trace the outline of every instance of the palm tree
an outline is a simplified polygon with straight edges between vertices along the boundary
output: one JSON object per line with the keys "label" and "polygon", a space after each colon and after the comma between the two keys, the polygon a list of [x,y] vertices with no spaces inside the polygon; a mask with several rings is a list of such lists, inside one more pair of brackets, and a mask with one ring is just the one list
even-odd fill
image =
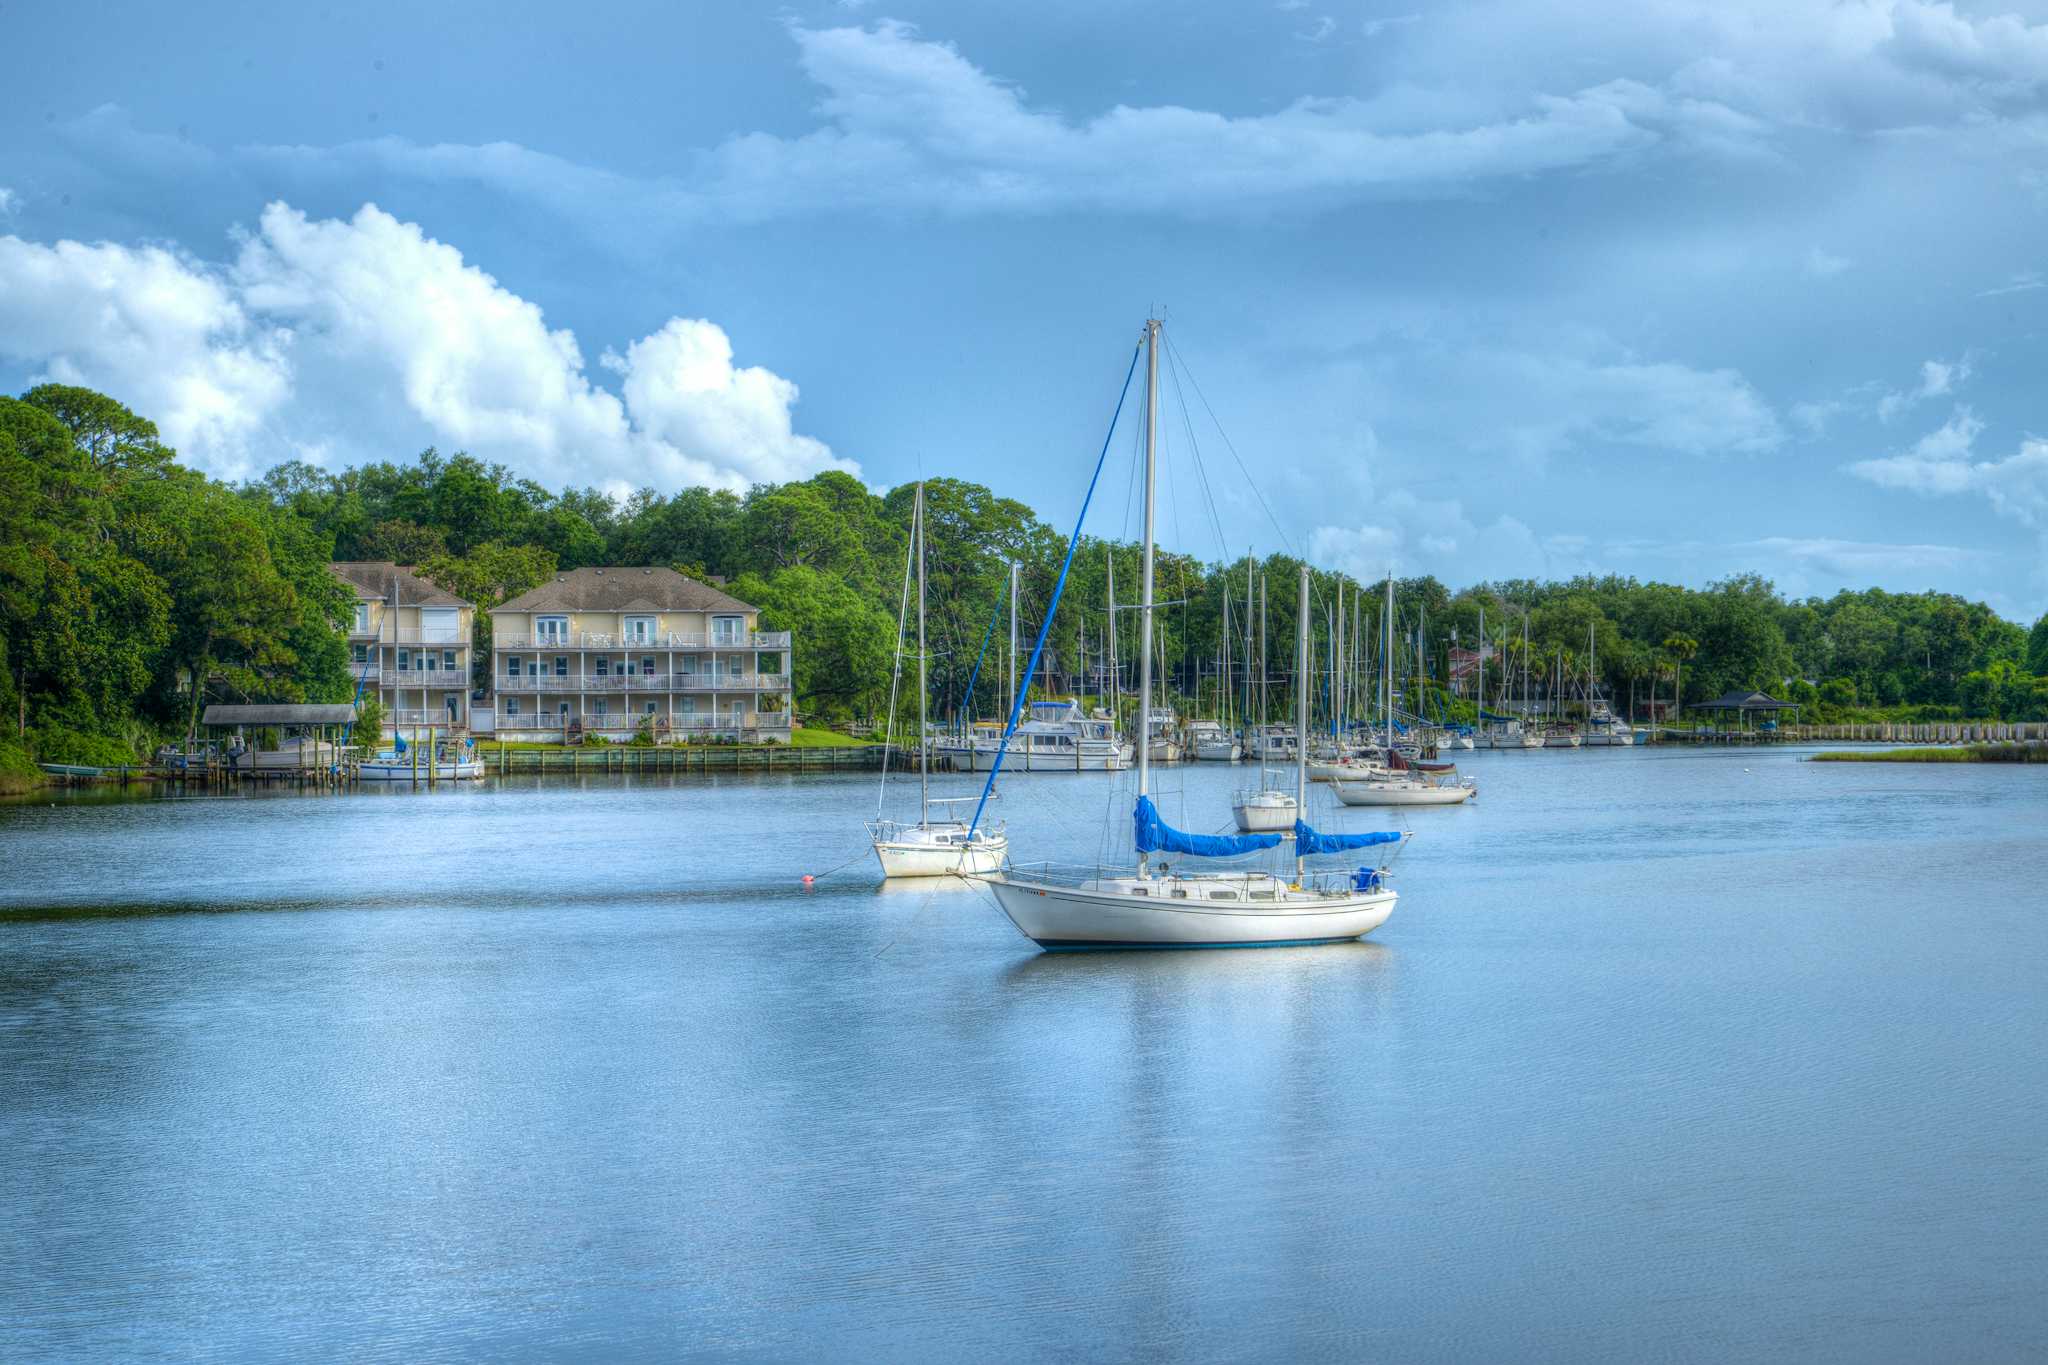
{"label": "palm tree", "polygon": [[1695,656],[1699,648],[1698,641],[1679,632],[1665,637],[1662,647],[1675,663],[1675,709],[1682,713],[1683,705],[1682,671],[1684,663]]}

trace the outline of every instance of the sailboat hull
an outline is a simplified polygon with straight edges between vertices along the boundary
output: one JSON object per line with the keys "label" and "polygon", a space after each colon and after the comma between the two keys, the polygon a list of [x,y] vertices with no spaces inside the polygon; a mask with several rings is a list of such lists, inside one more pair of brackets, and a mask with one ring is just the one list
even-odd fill
{"label": "sailboat hull", "polygon": [[1301,811],[1290,792],[1281,799],[1272,799],[1272,794],[1262,794],[1242,797],[1232,805],[1235,821],[1240,833],[1291,833]]}
{"label": "sailboat hull", "polygon": [[1238,900],[1228,906],[1207,898],[1202,878],[1188,879],[1186,900],[1169,899],[1174,883],[1163,880],[1147,883],[1135,878],[1104,879],[1074,887],[1001,875],[984,879],[1005,914],[1026,937],[1049,951],[1079,950],[1286,946],[1336,942],[1360,937],[1382,926],[1392,912],[1398,896],[1391,890],[1328,896],[1279,892],[1271,904]]}
{"label": "sailboat hull", "polygon": [[1436,785],[1425,782],[1406,783],[1340,782],[1331,784],[1341,803],[1350,806],[1436,806],[1460,804],[1470,799],[1474,792],[1473,788],[1461,785]]}
{"label": "sailboat hull", "polygon": [[985,875],[999,869],[1007,854],[1007,842],[983,844],[968,848],[939,846],[921,842],[876,842],[874,848],[885,877],[906,878]]}

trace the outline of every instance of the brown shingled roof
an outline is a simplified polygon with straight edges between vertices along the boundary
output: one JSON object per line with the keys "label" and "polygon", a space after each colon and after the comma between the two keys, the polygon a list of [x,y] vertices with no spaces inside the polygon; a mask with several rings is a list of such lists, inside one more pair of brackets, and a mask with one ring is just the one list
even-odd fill
{"label": "brown shingled roof", "polygon": [[551,581],[500,605],[499,612],[591,611],[683,611],[752,612],[755,608],[725,593],[665,567],[626,567],[622,568],[583,568],[561,573]]}
{"label": "brown shingled roof", "polygon": [[391,602],[395,599],[400,606],[460,607],[473,605],[415,573],[412,569],[387,561],[330,562],[329,571],[354,590],[358,599]]}

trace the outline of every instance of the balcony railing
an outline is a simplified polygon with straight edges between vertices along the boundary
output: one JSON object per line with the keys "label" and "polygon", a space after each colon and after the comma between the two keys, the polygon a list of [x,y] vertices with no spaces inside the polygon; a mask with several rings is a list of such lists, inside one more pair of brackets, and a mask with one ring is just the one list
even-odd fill
{"label": "balcony railing", "polygon": [[733,635],[712,633],[658,632],[642,636],[611,632],[584,631],[549,634],[498,633],[493,642],[495,649],[606,649],[624,651],[643,649],[663,650],[668,649],[785,649],[791,645],[791,632],[743,632]]}
{"label": "balcony railing", "polygon": [[452,720],[446,709],[412,710],[393,710],[385,714],[385,725],[407,728],[432,726],[443,730],[464,728],[460,719]]}
{"label": "balcony railing", "polygon": [[382,687],[404,689],[427,688],[468,688],[470,674],[467,669],[449,670],[413,670],[399,671],[386,669],[379,672],[379,682]]}
{"label": "balcony railing", "polygon": [[[500,712],[495,717],[495,731],[503,735],[512,733],[559,736],[572,729],[612,737],[631,737],[646,717],[640,714],[572,715],[565,717],[548,713],[510,715]],[[654,717],[656,733],[678,735],[741,735],[766,734],[786,737],[791,728],[788,713],[761,712],[735,718],[704,715],[667,717],[659,714]]]}
{"label": "balcony railing", "polygon": [[353,642],[365,642],[385,644],[431,644],[465,646],[471,644],[471,632],[465,628],[443,629],[424,629],[418,628],[394,629],[390,627],[358,629],[351,626],[348,632],[348,639]]}
{"label": "balcony railing", "polygon": [[787,674],[622,674],[578,676],[536,675],[500,676],[496,688],[503,693],[701,692],[786,691],[791,685]]}

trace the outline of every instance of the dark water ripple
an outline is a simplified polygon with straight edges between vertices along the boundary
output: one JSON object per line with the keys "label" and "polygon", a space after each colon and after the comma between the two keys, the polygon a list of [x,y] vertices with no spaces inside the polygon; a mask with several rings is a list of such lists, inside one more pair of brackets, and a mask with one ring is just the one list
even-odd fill
{"label": "dark water ripple", "polygon": [[[1204,1359],[2020,1359],[2047,1349],[2048,1097],[2039,1060],[2048,1041],[2048,776],[2035,769],[1827,767],[1775,752],[1476,755],[1480,803],[1411,817],[1398,912],[1374,941],[1319,950],[1043,958],[972,891],[878,890],[864,860],[803,891],[796,880],[857,858],[870,787],[840,779],[603,779],[434,793],[181,802],[61,801],[0,807],[0,1358]],[[1020,856],[1095,857],[1118,801],[1106,779],[1031,777],[1002,803]],[[1164,778],[1168,818],[1212,829],[1239,774],[1197,770]]]}

